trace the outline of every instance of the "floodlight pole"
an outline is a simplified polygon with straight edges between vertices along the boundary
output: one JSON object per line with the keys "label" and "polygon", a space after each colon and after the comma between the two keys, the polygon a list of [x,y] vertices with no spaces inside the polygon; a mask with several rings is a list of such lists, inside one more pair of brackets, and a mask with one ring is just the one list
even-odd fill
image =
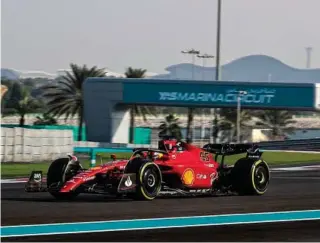
{"label": "floodlight pole", "polygon": [[[193,134],[192,129],[193,131],[193,114],[194,108],[188,108],[188,120],[190,116],[190,119],[191,125],[190,129],[191,131],[187,133],[187,137],[186,141],[187,143],[191,143],[192,142]],[[192,80],[194,80],[194,72],[195,56],[201,53],[199,52],[201,51],[193,49],[181,51],[181,53],[186,54],[192,55]]]}
{"label": "floodlight pole", "polygon": [[205,80],[204,75],[204,70],[206,63],[206,59],[212,58],[213,60],[214,56],[212,55],[207,54],[203,54],[201,55],[197,55],[197,57],[203,59],[203,68],[202,75],[202,79]]}
{"label": "floodlight pole", "polygon": [[191,55],[192,57],[192,80],[194,80],[194,70],[195,60],[195,56],[200,54],[200,51],[198,50],[196,50],[192,48],[193,49],[187,50],[180,51],[182,52],[180,53]]}
{"label": "floodlight pole", "polygon": [[[216,65],[215,80],[218,81],[220,80],[220,75],[221,77],[220,70],[220,48],[221,30],[221,0],[217,0],[217,24],[216,43]],[[214,134],[215,132],[214,139],[213,143],[217,143],[218,131],[218,119],[217,108],[214,108],[213,111],[214,119],[213,126],[215,129]]]}
{"label": "floodlight pole", "polygon": [[[199,55],[201,54],[197,55],[197,57],[202,59],[203,60],[202,75],[202,80],[205,80],[205,73],[204,69],[206,65],[206,59],[212,58],[213,60],[214,56],[209,54],[208,54],[204,53],[206,54]],[[201,140],[205,135],[205,130],[202,126],[201,136]],[[202,123],[203,121],[205,116],[204,111],[204,109],[201,109],[202,117]]]}
{"label": "floodlight pole", "polygon": [[221,33],[221,0],[216,0],[218,1],[217,12],[217,25],[216,42],[216,75],[215,80],[220,80],[220,49],[221,43],[220,45]]}

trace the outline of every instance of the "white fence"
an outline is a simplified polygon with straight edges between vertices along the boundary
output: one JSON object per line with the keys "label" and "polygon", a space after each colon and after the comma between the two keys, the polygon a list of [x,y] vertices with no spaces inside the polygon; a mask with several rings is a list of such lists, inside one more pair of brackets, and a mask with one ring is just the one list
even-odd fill
{"label": "white fence", "polygon": [[7,128],[1,127],[1,162],[38,162],[52,160],[60,156],[64,156],[68,153],[73,153],[73,147],[74,143],[73,138],[73,132],[70,130],[55,130],[37,129],[15,128]]}

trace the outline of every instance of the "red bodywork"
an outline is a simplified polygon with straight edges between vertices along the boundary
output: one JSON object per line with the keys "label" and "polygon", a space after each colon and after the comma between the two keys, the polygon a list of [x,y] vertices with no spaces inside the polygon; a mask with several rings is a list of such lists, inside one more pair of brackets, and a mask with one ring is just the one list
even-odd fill
{"label": "red bodywork", "polygon": [[[164,180],[173,176],[176,178],[180,178],[180,183],[184,188],[195,189],[207,189],[212,188],[213,182],[217,177],[217,170],[219,166],[219,163],[215,161],[212,154],[199,147],[184,143],[178,143],[174,140],[163,140],[159,142],[159,149],[167,151],[167,153],[152,153],[153,160],[159,167],[162,173]],[[68,192],[73,190],[82,184],[94,179],[96,175],[108,173],[111,178],[118,179],[119,181],[123,178],[125,167],[132,157],[128,160],[115,160],[102,165],[97,166],[81,172],[65,183],[59,192]],[[146,157],[148,152],[145,152]]]}

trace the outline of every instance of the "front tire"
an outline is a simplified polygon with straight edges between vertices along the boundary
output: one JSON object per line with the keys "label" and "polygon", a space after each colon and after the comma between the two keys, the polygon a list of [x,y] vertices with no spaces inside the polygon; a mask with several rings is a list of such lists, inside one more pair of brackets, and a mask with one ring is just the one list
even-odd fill
{"label": "front tire", "polygon": [[257,160],[252,158],[242,158],[237,161],[231,172],[232,184],[233,189],[240,195],[263,195],[267,191],[270,179],[270,171],[267,163],[261,159]]}
{"label": "front tire", "polygon": [[141,166],[137,174],[137,187],[135,195],[135,199],[140,200],[151,200],[155,199],[158,195],[161,189],[162,181],[162,175],[160,169],[155,163],[151,162],[146,162],[141,165]]}
{"label": "front tire", "polygon": [[72,177],[74,172],[72,173],[71,174],[71,170],[73,170],[77,171],[81,167],[76,165],[71,166],[74,168],[68,168],[65,174],[64,172],[69,161],[69,159],[67,158],[61,158],[52,162],[48,170],[47,175],[47,186],[49,189],[53,186],[57,186],[57,190],[49,190],[50,194],[57,199],[62,200],[67,200],[75,198],[79,193],[78,192],[74,192],[62,193],[58,191],[63,183],[68,180]]}

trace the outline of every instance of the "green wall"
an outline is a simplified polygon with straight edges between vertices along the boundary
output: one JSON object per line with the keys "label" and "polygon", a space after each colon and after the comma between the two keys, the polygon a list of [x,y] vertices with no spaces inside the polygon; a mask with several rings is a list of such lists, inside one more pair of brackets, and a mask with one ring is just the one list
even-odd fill
{"label": "green wall", "polygon": [[151,144],[151,132],[152,132],[151,128],[143,127],[136,127],[134,130],[134,144]]}

